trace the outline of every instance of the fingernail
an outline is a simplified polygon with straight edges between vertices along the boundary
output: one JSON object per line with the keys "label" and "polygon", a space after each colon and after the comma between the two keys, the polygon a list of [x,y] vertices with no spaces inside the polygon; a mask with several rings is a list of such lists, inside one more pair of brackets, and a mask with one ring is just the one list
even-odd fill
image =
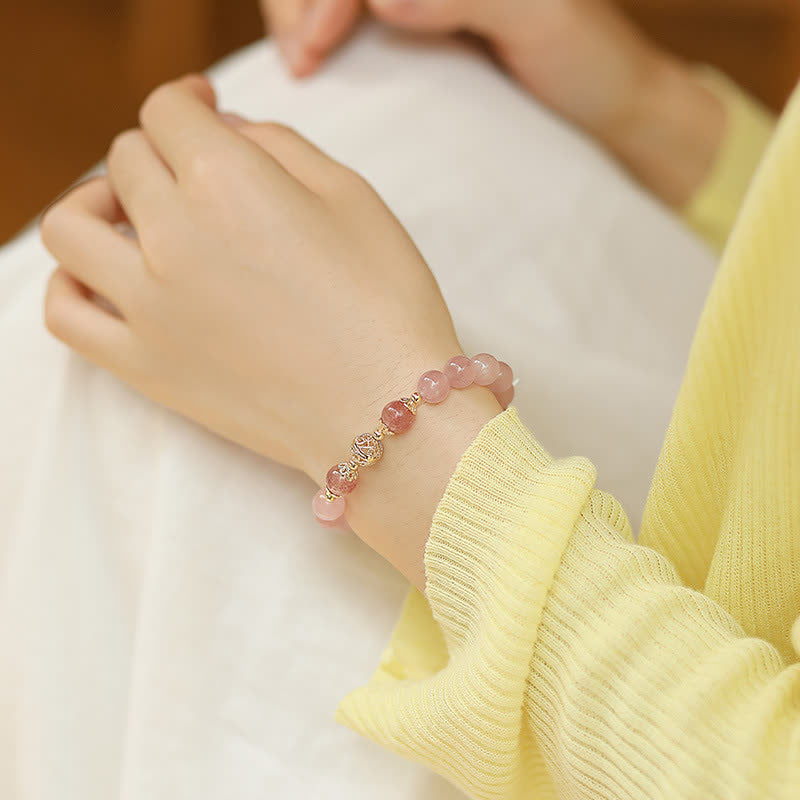
{"label": "fingernail", "polygon": [[248,124],[249,120],[238,114],[231,112],[219,112],[220,120],[233,127],[240,127],[243,125]]}

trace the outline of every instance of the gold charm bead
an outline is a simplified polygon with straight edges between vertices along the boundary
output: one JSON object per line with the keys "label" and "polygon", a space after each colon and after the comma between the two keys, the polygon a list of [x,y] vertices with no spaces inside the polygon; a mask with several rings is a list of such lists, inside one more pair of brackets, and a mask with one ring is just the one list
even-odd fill
{"label": "gold charm bead", "polygon": [[[413,428],[420,404],[436,405],[444,401],[451,389],[463,389],[473,384],[490,387],[505,410],[513,398],[515,381],[510,366],[485,353],[471,359],[463,355],[454,356],[445,366],[443,371],[431,370],[423,374],[417,382],[417,390],[404,397],[390,401],[383,409],[375,429],[371,432],[361,434],[352,441],[350,453],[340,462],[329,469],[326,475],[324,487],[315,494],[312,503],[312,510],[318,521],[326,527],[346,527],[347,500],[358,484],[360,468],[376,464],[383,458],[386,438],[404,434]],[[480,365],[481,371],[480,379],[474,375]]]}
{"label": "gold charm bead", "polygon": [[377,462],[383,457],[384,449],[382,441],[378,439],[371,433],[366,433],[358,436],[352,443],[352,451],[355,461],[361,466],[369,466]]}

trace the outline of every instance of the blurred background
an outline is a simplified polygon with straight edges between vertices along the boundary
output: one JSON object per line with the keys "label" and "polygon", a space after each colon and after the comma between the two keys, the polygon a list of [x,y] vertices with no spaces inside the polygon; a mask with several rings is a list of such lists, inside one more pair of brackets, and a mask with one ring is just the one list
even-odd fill
{"label": "blurred background", "polygon": [[[0,172],[3,188],[0,197],[0,243],[9,238],[104,153],[114,133],[135,124],[137,107],[153,86],[188,71],[204,69],[223,56],[265,35],[257,0],[1,0],[0,5],[0,68],[5,106],[0,127]],[[656,38],[689,58],[718,65],[775,109],[782,107],[800,72],[800,0],[624,0],[634,17]]]}

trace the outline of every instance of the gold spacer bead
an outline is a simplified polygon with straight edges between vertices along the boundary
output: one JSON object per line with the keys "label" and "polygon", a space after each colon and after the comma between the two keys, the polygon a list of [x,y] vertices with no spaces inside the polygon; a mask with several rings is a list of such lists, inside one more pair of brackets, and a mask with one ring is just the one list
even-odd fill
{"label": "gold spacer bead", "polygon": [[401,402],[414,414],[418,413],[417,412],[417,406],[420,400],[415,400],[413,394],[412,397],[407,397],[401,398]]}
{"label": "gold spacer bead", "polygon": [[[379,426],[376,430],[375,435],[376,433],[376,438],[380,438],[388,436],[393,436],[394,434],[386,425],[381,419]],[[382,436],[377,436],[378,431]]]}
{"label": "gold spacer bead", "polygon": [[327,501],[332,502],[339,498],[339,496],[334,494],[326,487],[325,492],[325,497]]}

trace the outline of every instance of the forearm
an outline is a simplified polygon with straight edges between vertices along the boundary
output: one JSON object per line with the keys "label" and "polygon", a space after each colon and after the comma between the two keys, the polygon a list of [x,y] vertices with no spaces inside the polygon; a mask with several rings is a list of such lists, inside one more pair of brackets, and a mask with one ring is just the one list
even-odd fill
{"label": "forearm", "polygon": [[669,206],[682,207],[707,178],[724,137],[726,118],[724,105],[696,79],[691,68],[656,45],[631,20],[606,1],[564,4],[562,13],[551,18],[549,27],[530,29],[522,21],[499,38],[496,46],[501,56],[531,93],[601,143],[635,177]]}
{"label": "forearm", "polygon": [[638,92],[632,96],[628,113],[614,125],[597,132],[598,139],[641,183],[669,205],[676,208],[684,207],[709,176],[724,140],[726,125],[726,112],[723,103],[697,79],[688,66],[664,53],[653,56],[652,64],[644,75]]}

